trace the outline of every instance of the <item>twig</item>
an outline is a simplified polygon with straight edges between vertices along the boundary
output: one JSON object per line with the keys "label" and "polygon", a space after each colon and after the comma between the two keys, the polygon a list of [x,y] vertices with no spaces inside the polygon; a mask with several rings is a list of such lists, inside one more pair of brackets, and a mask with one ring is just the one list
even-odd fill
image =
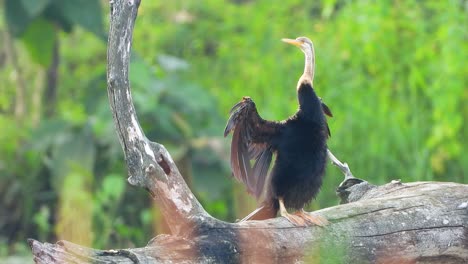
{"label": "twig", "polygon": [[345,180],[352,178],[355,178],[352,173],[347,163],[343,163],[336,158],[332,152],[328,149],[327,148],[327,153],[330,160],[331,160],[332,164],[339,168],[345,176]]}

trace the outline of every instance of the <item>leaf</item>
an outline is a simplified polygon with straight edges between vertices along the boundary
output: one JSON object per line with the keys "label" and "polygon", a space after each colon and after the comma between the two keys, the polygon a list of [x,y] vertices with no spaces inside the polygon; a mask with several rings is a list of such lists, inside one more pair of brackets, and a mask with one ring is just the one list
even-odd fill
{"label": "leaf", "polygon": [[47,6],[51,1],[52,0],[21,0],[17,2],[21,2],[25,10],[29,15],[31,17],[35,17],[39,15]]}
{"label": "leaf", "polygon": [[16,37],[20,36],[26,29],[30,23],[33,17],[29,15],[20,1],[14,0],[6,0],[4,4],[5,4],[5,12],[6,20],[9,29],[12,34]]}
{"label": "leaf", "polygon": [[102,183],[101,191],[103,199],[103,202],[107,203],[111,202],[115,202],[116,200],[120,199],[125,190],[125,185],[123,180],[122,182],[122,178],[120,175],[116,174],[108,174],[104,179]]}
{"label": "leaf", "polygon": [[98,36],[102,37],[105,35],[103,26],[102,15],[102,9],[99,0],[56,0],[59,5],[61,6],[63,13],[68,20],[79,25]]}
{"label": "leaf", "polygon": [[54,26],[48,21],[42,18],[40,18],[31,23],[30,24],[23,36],[22,39],[33,60],[38,63],[46,67],[50,65],[52,59],[54,44],[56,37],[56,32]]}
{"label": "leaf", "polygon": [[60,1],[55,0],[55,1],[50,4],[44,11],[44,17],[46,17],[48,21],[49,20],[55,24],[60,26],[61,29],[68,33],[72,32],[73,26],[73,22],[71,22],[69,18],[66,17],[62,10],[62,5]]}

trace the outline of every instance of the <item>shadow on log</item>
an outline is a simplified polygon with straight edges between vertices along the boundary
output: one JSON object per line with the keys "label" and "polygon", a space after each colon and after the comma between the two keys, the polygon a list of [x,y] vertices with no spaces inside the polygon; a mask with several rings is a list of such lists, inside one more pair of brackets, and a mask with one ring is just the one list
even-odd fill
{"label": "shadow on log", "polygon": [[170,234],[157,236],[143,248],[112,250],[98,250],[84,247],[65,241],[60,241],[55,244],[42,243],[32,239],[28,240],[36,263],[260,263],[294,263],[298,262],[327,263],[468,263],[468,184],[421,182],[404,184],[397,181],[381,186],[374,186],[347,173],[344,181],[336,191],[344,204],[317,211],[331,222],[327,227],[294,227],[284,218],[236,223],[227,223],[211,217],[204,209],[187,186],[166,149],[160,144],[149,141],[145,136],[138,122],[130,91],[128,73],[133,29],[140,0],[112,0],[111,4],[111,17],[108,48],[108,95],[118,136],[124,152],[129,174],[128,183],[147,189],[161,209],[165,220],[170,228]]}

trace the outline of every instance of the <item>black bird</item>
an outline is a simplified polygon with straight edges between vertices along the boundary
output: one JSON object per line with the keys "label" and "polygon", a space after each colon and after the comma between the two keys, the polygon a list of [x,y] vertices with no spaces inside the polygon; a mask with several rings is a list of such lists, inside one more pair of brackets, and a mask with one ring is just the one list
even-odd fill
{"label": "black bird", "polygon": [[[315,197],[320,189],[325,171],[327,156],[327,146],[326,142],[330,134],[325,115],[332,116],[331,111],[316,94],[313,88],[315,62],[314,45],[307,37],[299,37],[295,39],[283,39],[284,42],[297,46],[305,53],[305,65],[304,72],[298,81],[297,90],[299,109],[294,115],[283,121],[268,121],[261,118],[258,113],[255,104],[250,97],[245,97],[231,109],[230,116],[224,132],[225,137],[231,132],[233,133],[231,147],[231,166],[234,177],[245,184],[249,193],[253,194],[260,202],[260,207],[254,211],[242,220],[255,220],[266,219],[275,217],[278,211],[296,226],[305,226],[311,224],[324,226],[328,222],[322,217],[304,212],[303,207]],[[270,173],[269,168],[274,154],[276,159]],[[293,214],[289,214],[285,208],[290,208],[297,211]]]}

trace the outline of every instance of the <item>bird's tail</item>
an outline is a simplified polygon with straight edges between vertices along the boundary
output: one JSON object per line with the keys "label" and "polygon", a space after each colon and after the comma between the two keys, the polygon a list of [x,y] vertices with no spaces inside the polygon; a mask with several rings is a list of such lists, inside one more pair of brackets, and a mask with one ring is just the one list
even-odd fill
{"label": "bird's tail", "polygon": [[240,222],[250,220],[264,220],[274,218],[276,217],[279,207],[279,205],[278,200],[275,199],[273,200],[263,202],[260,206],[248,215],[241,220],[240,221]]}

